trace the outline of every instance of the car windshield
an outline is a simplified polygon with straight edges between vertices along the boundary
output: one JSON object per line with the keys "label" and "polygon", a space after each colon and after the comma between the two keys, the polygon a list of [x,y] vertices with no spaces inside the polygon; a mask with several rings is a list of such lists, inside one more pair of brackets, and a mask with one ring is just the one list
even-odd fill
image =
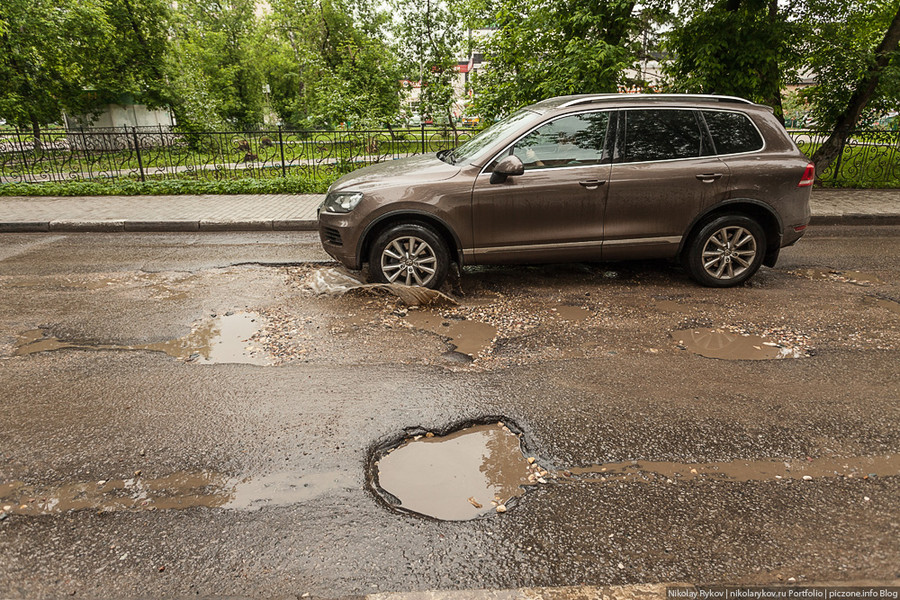
{"label": "car windshield", "polygon": [[492,125],[448,154],[438,158],[454,165],[465,161],[472,162],[477,159],[496,142],[523,124],[538,118],[539,114],[529,110],[523,109]]}

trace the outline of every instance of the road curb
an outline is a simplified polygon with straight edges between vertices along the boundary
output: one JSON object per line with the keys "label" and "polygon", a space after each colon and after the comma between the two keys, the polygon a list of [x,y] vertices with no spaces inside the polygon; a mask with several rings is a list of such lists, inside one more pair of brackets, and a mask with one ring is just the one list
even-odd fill
{"label": "road curb", "polygon": [[842,215],[824,215],[812,216],[810,222],[810,226],[827,226],[838,225],[867,226],[876,225],[891,226],[900,225],[900,214],[846,214]]}
{"label": "road curb", "polygon": [[[208,232],[287,231],[317,231],[317,220],[290,219],[200,220],[74,220],[37,221],[22,221],[0,222],[0,233],[44,233],[48,232],[65,233],[84,232],[99,233],[122,232],[136,233],[153,232],[168,232],[172,233],[204,231]],[[900,226],[900,214],[845,214],[843,215],[815,215],[811,217],[810,226],[833,226],[837,225],[858,226]]]}

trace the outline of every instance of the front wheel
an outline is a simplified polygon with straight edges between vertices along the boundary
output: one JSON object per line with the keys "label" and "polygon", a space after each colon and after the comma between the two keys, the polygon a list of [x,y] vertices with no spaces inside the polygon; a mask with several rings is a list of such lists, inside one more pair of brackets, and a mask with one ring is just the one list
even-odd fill
{"label": "front wheel", "polygon": [[439,288],[448,274],[450,259],[446,244],[434,230],[424,225],[411,223],[391,227],[380,234],[372,245],[369,260],[370,277],[377,282],[426,287],[434,289]]}
{"label": "front wheel", "polygon": [[690,241],[686,256],[686,265],[692,278],[701,284],[710,287],[729,287],[739,285],[748,279],[759,269],[766,251],[765,244],[765,235],[759,224],[751,218],[737,215],[725,215],[717,218],[704,225]]}

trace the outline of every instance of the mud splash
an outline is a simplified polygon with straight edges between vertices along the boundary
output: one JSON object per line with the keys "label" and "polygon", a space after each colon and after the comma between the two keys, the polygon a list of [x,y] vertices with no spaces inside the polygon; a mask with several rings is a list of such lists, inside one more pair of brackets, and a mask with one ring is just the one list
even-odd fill
{"label": "mud splash", "polygon": [[429,331],[450,338],[451,343],[455,346],[455,351],[475,358],[481,353],[490,348],[497,333],[497,328],[492,325],[478,321],[449,319],[435,313],[423,311],[409,311],[404,319],[418,329]]}
{"label": "mud splash", "polygon": [[43,488],[26,484],[20,481],[0,484],[0,508],[5,513],[31,516],[60,514],[80,510],[92,510],[102,512],[145,510],[180,510],[198,507],[249,510],[270,506],[280,506],[303,502],[336,490],[353,488],[357,485],[350,475],[342,472],[319,473],[302,476],[286,473],[237,480],[215,472],[202,471],[198,472],[180,472],[156,478],[135,477],[68,484],[53,488]]}
{"label": "mud splash", "polygon": [[375,463],[376,474],[375,489],[396,508],[443,520],[467,520],[495,512],[505,512],[510,501],[524,494],[524,487],[543,480],[544,471],[523,454],[518,436],[501,423],[469,427],[439,438],[429,434],[409,439],[380,457]]}
{"label": "mud splash", "polygon": [[368,284],[338,269],[331,268],[312,272],[304,285],[316,295],[340,296],[351,292],[370,293],[385,293],[395,296],[402,302],[408,306],[420,306],[444,304],[449,305],[457,305],[456,301],[439,291],[421,287],[392,284]]}
{"label": "mud splash", "polygon": [[826,478],[868,479],[874,477],[895,476],[900,475],[900,455],[882,455],[878,456],[841,458],[828,457],[787,461],[774,459],[700,463],[683,463],[640,461],[627,461],[582,468],[571,468],[556,474],[584,482],[598,483],[631,482],[716,480],[740,482],[788,480],[808,480]]}
{"label": "mud splash", "polygon": [[66,341],[50,335],[43,329],[32,330],[20,335],[12,355],[21,356],[64,349],[129,351],[140,350],[163,352],[177,359],[200,364],[240,363],[265,366],[272,363],[271,358],[257,345],[251,342],[251,338],[262,329],[261,317],[255,313],[227,313],[194,326],[187,336],[173,340],[148,344],[131,345],[91,344]]}
{"label": "mud splash", "polygon": [[785,347],[770,339],[754,335],[738,333],[724,329],[700,328],[673,331],[672,335],[679,347],[684,348],[696,354],[709,358],[731,360],[770,360],[790,358],[799,358],[804,355],[799,349]]}

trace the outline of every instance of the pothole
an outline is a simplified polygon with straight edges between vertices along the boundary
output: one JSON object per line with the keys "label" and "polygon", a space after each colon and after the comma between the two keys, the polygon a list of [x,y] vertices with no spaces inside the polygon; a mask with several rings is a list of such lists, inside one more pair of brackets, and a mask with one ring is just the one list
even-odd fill
{"label": "pothole", "polygon": [[589,310],[578,306],[561,305],[551,310],[556,313],[557,317],[563,320],[571,322],[577,322],[585,320],[591,317],[593,313]]}
{"label": "pothole", "polygon": [[773,360],[791,358],[799,358],[810,355],[810,351],[798,344],[789,344],[775,339],[724,328],[693,328],[673,331],[672,335],[679,347],[708,358],[731,360]]}
{"label": "pothole", "polygon": [[547,471],[538,466],[533,457],[526,457],[522,450],[520,437],[502,422],[467,427],[443,436],[425,433],[404,439],[400,444],[376,456],[370,475],[370,482],[379,497],[396,509],[444,520],[468,520],[492,513],[502,513],[525,492],[525,486],[546,482]]}
{"label": "pothole", "polygon": [[189,334],[182,338],[148,344],[126,345],[83,343],[63,340],[49,334],[43,329],[37,329],[26,332],[19,337],[13,352],[14,356],[21,356],[64,349],[93,350],[143,350],[163,352],[175,358],[188,362],[203,364],[234,363],[268,365],[272,363],[271,357],[252,340],[262,327],[261,317],[253,312],[229,313],[217,315],[194,326]]}
{"label": "pothole", "polygon": [[480,321],[454,319],[446,318],[439,314],[423,311],[408,311],[405,316],[405,320],[416,328],[429,331],[449,338],[454,347],[455,352],[469,356],[474,358],[491,347],[497,333],[497,327]]}
{"label": "pothole", "polygon": [[354,476],[343,472],[329,472],[300,475],[293,473],[278,473],[265,476],[238,479],[210,471],[181,471],[158,477],[144,477],[138,471],[133,478],[71,483],[55,487],[40,487],[20,481],[0,484],[0,515],[16,514],[30,516],[59,514],[80,510],[111,512],[134,510],[178,510],[198,507],[249,510],[270,506],[280,506],[303,502],[340,489],[351,489],[357,486]]}
{"label": "pothole", "polygon": [[340,269],[330,268],[313,271],[308,275],[303,284],[308,290],[317,295],[334,296],[340,296],[350,292],[387,294],[395,296],[402,302],[408,306],[422,306],[434,304],[446,304],[453,305],[457,304],[456,300],[439,291],[421,287],[402,285],[398,284],[366,283]]}

